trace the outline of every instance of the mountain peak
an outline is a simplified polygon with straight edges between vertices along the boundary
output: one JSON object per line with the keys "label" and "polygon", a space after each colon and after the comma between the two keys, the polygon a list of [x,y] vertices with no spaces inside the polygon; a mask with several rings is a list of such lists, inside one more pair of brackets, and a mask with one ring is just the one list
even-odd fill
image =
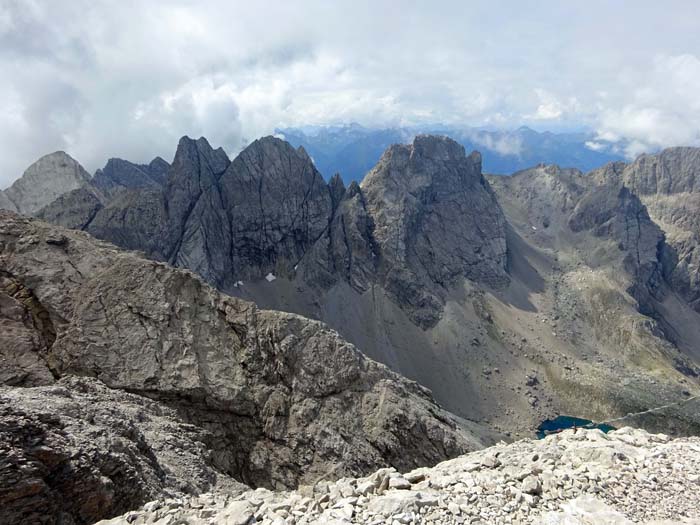
{"label": "mountain peak", "polygon": [[394,144],[385,151],[380,161],[367,175],[360,185],[364,188],[371,186],[377,187],[387,185],[399,184],[399,180],[395,175],[399,172],[401,183],[410,191],[431,186],[447,191],[448,187],[464,186],[481,180],[481,155],[476,151],[467,156],[464,147],[449,137],[436,135],[417,135],[411,144]]}
{"label": "mountain peak", "polygon": [[295,158],[305,164],[313,165],[313,161],[306,151],[302,146],[295,148],[288,142],[277,137],[270,135],[255,140],[251,143],[241,152],[240,157],[250,159],[248,160],[266,166],[271,163],[274,163],[284,158]]}
{"label": "mountain peak", "polygon": [[505,218],[481,173],[481,156],[476,152],[466,157],[464,147],[448,137],[431,135],[417,135],[411,145],[393,145],[388,148],[375,168],[368,173],[361,185],[367,204],[367,210],[375,225],[374,235],[385,262],[387,287],[416,323],[423,327],[433,326],[439,319],[444,301],[443,292],[463,278],[496,284],[505,282]]}
{"label": "mountain peak", "polygon": [[465,151],[464,147],[447,136],[433,135],[416,135],[411,146],[412,155],[417,155],[424,158],[447,161],[450,160],[457,160],[465,158]]}
{"label": "mountain peak", "polygon": [[196,140],[184,135],[179,141],[174,159],[172,164],[172,168],[180,167],[193,164],[201,167],[201,159],[205,160],[210,170],[215,174],[222,174],[230,162],[228,156],[222,148],[214,150],[206,138],[202,137]]}
{"label": "mountain peak", "polygon": [[25,214],[32,214],[53,201],[65,192],[74,190],[82,186],[90,180],[90,176],[79,163],[64,151],[57,151],[40,158],[25,170],[24,174],[9,188],[3,191],[3,196],[0,200],[0,206],[9,208],[7,201],[11,202],[15,211]]}
{"label": "mountain peak", "polygon": [[345,185],[339,173],[336,173],[330,180],[328,184],[331,195],[334,207],[337,207],[338,204],[343,197],[346,191]]}

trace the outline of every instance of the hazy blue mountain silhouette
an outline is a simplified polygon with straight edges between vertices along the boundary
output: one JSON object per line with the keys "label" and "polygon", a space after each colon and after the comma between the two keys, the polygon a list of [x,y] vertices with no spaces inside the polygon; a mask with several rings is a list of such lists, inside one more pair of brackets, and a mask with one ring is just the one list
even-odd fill
{"label": "hazy blue mountain silhouette", "polygon": [[359,182],[375,164],[386,148],[393,143],[408,143],[418,133],[445,134],[460,142],[468,151],[477,150],[483,154],[483,172],[506,175],[541,163],[556,164],[565,167],[574,167],[586,172],[612,161],[624,160],[618,144],[596,142],[599,148],[595,150],[586,144],[595,141],[592,133],[563,133],[539,132],[527,127],[522,127],[512,131],[494,131],[472,128],[459,128],[444,126],[434,126],[423,128],[400,128],[378,129],[367,128],[357,124],[340,126],[309,127],[279,129],[275,131],[295,147],[303,146],[313,159],[316,166],[326,179],[339,172],[346,184],[354,180]]}

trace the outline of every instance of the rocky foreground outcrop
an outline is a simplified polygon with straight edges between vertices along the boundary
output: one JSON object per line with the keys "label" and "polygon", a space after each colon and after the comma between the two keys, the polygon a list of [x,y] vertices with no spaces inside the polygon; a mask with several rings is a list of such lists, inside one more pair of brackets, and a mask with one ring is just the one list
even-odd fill
{"label": "rocky foreground outcrop", "polygon": [[95,378],[68,376],[52,385],[32,388],[0,387],[0,524],[43,523],[83,524],[126,512],[155,498],[180,497],[219,489],[233,495],[248,489],[213,466],[212,454],[204,444],[213,438],[203,429],[184,422],[174,410],[144,397],[109,388]]}
{"label": "rocky foreground outcrop", "polygon": [[265,525],[420,524],[430,525],[527,523],[557,525],[608,525],[700,523],[700,501],[696,496],[699,487],[700,438],[671,439],[662,434],[655,435],[631,428],[624,428],[606,435],[598,430],[568,430],[539,441],[525,440],[508,445],[502,444],[427,468],[401,473],[391,469],[382,469],[367,477],[320,483],[291,492],[275,493],[262,489],[235,495],[212,493],[195,498],[157,500],[150,502],[141,509],[102,523],[102,525],[182,524],[197,525],[224,523],[251,525],[257,523]]}
{"label": "rocky foreground outcrop", "polygon": [[[261,310],[249,302],[222,295],[190,273],[119,250],[82,232],[67,230],[8,212],[0,212],[0,378],[6,385],[18,387],[11,396],[21,396],[25,386],[50,385],[67,376],[95,377],[107,386],[150,398],[173,410],[182,421],[198,428],[212,469],[254,486],[288,488],[320,478],[364,473],[388,464],[402,470],[429,464],[484,446],[490,433],[441,411],[425,389],[371,360],[322,323],[291,314]],[[44,417],[36,411],[14,415],[9,401],[9,435],[19,419]],[[55,405],[55,419],[43,422],[49,427],[64,428],[60,403]],[[20,455],[36,445],[31,439],[26,446],[21,439],[10,447]],[[108,470],[101,473],[118,484]],[[21,491],[14,498],[26,497]]]}

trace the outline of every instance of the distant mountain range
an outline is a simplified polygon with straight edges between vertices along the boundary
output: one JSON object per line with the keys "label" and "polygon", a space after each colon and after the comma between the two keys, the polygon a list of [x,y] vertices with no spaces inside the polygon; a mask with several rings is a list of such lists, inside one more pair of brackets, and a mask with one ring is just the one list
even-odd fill
{"label": "distant mountain range", "polygon": [[588,171],[542,163],[507,177],[482,173],[482,156],[446,136],[418,135],[407,144],[390,145],[362,181],[345,185],[339,175],[325,181],[306,149],[271,136],[256,139],[233,159],[204,139],[181,138],[171,163],[157,156],[147,165],[114,158],[92,177],[68,154],[56,151],[37,160],[0,198],[0,260],[0,443],[9,443],[9,491],[0,483],[0,523],[37,523],[34,509],[52,509],[91,523],[161,497],[229,487],[237,482],[279,489],[367,473],[388,465],[405,472],[502,440],[531,437],[544,421],[563,416],[637,426],[671,435],[700,433],[700,413],[691,402],[700,396],[700,148],[677,147]]}
{"label": "distant mountain range", "polygon": [[282,128],[276,130],[276,134],[296,147],[303,146],[313,159],[316,166],[326,179],[339,172],[345,182],[360,181],[377,162],[382,154],[391,144],[408,143],[418,134],[447,135],[462,144],[468,152],[475,150],[480,151],[483,157],[483,168],[486,173],[506,175],[543,163],[552,163],[564,167],[572,167],[586,172],[612,161],[626,160],[623,154],[624,144],[598,140],[593,133],[564,133],[538,132],[527,127],[521,127],[512,131],[496,131],[474,128],[461,128],[445,126],[409,127],[382,129],[372,129],[355,124],[340,126],[308,126],[300,128]]}
{"label": "distant mountain range", "polygon": [[[60,151],[39,159],[9,191],[10,209],[65,227],[78,229],[123,248],[195,273],[222,292],[255,302],[262,308],[291,312],[323,321],[372,358],[431,389],[441,406],[490,430],[520,436],[554,415],[571,414],[591,419],[650,406],[655,397],[678,399],[700,375],[700,243],[698,220],[700,205],[700,148],[672,148],[655,155],[641,155],[633,163],[613,162],[584,174],[580,169],[541,164],[510,176],[482,175],[482,156],[443,136],[418,135],[408,144],[390,145],[363,180],[345,185],[339,175],[325,181],[306,149],[270,136],[254,141],[233,160],[205,139],[181,138],[171,164],[157,157],[147,165],[114,159],[81,186],[54,199],[51,182],[84,172],[79,163]],[[663,427],[687,432],[700,427],[700,418],[684,415],[664,417]],[[339,134],[316,133],[319,140],[355,133],[361,137],[367,130],[351,127]],[[581,402],[584,391],[593,405]],[[618,384],[629,381],[623,393]]]}

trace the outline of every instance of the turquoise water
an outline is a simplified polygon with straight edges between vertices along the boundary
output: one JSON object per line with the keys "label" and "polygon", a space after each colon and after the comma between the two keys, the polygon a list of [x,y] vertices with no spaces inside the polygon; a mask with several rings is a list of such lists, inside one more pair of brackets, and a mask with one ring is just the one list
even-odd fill
{"label": "turquoise water", "polygon": [[598,428],[606,433],[612,430],[615,430],[615,427],[603,424],[599,425],[592,425],[592,421],[585,419],[568,416],[559,416],[555,418],[547,420],[541,423],[537,430],[537,438],[542,439],[549,433],[553,433],[557,431],[575,427]]}

